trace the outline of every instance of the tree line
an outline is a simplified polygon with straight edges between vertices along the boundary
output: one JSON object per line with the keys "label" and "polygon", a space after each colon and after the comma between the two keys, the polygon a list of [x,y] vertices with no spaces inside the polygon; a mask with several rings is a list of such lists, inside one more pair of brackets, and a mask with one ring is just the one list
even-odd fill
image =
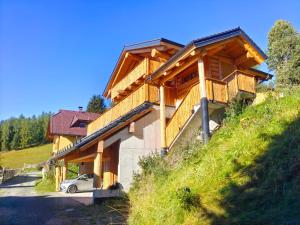
{"label": "tree line", "polygon": [[37,116],[34,115],[30,117],[26,117],[21,115],[17,118],[12,118],[5,120],[0,121],[0,151],[6,151],[40,145],[49,142],[46,138],[46,134],[49,120],[51,113],[42,113],[41,115]]}

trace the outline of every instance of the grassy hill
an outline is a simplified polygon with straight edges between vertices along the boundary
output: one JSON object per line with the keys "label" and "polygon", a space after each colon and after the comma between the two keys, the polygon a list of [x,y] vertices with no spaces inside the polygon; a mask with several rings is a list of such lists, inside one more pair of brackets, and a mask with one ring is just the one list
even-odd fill
{"label": "grassy hill", "polygon": [[24,163],[31,164],[39,163],[45,161],[51,156],[52,148],[52,144],[48,144],[39,146],[36,147],[28,148],[21,150],[15,150],[2,153],[0,151],[0,164],[2,167],[15,168],[22,168],[24,164]]}
{"label": "grassy hill", "polygon": [[226,121],[220,130],[215,133],[207,147],[197,143],[172,153],[164,160],[154,157],[144,160],[142,164],[144,169],[142,174],[136,177],[134,185],[129,194],[131,205],[131,212],[129,218],[129,225],[155,225],[163,224],[167,225],[220,224],[260,224],[300,224],[300,92],[300,88],[283,92],[285,96],[281,98],[275,93],[271,94],[264,103],[256,106],[250,106],[240,115]]}

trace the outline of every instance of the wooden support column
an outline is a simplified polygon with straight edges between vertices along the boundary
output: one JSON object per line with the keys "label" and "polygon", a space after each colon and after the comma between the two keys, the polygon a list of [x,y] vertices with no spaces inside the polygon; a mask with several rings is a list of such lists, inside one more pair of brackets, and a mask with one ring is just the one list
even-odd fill
{"label": "wooden support column", "polygon": [[161,143],[161,155],[165,155],[166,153],[167,148],[166,141],[166,114],[165,99],[165,95],[164,91],[165,87],[164,88],[163,83],[160,87],[160,125]]}
{"label": "wooden support column", "polygon": [[55,187],[56,191],[59,191],[60,187],[59,188],[60,184],[60,181],[59,183],[60,177],[60,167],[56,166],[58,167],[55,167]]}
{"label": "wooden support column", "polygon": [[64,159],[63,163],[62,172],[62,181],[66,180],[67,174],[68,162]]}
{"label": "wooden support column", "polygon": [[204,67],[204,63],[203,58],[200,58],[198,61],[198,68],[199,80],[200,86],[199,84],[200,89],[201,109],[202,131],[202,135],[203,141],[206,145],[208,143],[210,136],[209,121],[208,102],[206,90],[205,71]]}
{"label": "wooden support column", "polygon": [[102,159],[104,147],[104,141],[102,140],[100,141],[99,141],[97,145],[97,149],[96,156],[94,160],[94,175],[93,186],[96,188],[101,188],[102,180],[101,181],[102,171]]}

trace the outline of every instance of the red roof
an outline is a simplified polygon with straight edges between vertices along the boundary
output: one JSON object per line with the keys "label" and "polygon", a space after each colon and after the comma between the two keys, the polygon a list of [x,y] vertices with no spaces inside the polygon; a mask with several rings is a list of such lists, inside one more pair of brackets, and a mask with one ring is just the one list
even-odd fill
{"label": "red roof", "polygon": [[81,123],[87,124],[93,121],[98,118],[100,114],[81,111],[64,110],[60,110],[60,111],[52,116],[51,116],[48,127],[48,133],[47,135],[50,139],[54,135],[60,135],[81,136],[86,136],[87,132],[87,128],[85,126],[83,127],[80,126]]}

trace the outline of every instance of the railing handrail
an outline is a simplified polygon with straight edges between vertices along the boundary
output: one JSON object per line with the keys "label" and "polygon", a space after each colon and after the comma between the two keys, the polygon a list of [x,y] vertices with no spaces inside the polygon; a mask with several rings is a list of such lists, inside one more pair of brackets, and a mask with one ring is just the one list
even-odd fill
{"label": "railing handrail", "polygon": [[179,104],[177,108],[173,114],[171,119],[169,120],[166,126],[167,127],[171,122],[175,116],[177,112],[181,106],[184,102],[187,97],[192,90],[194,86],[198,85],[200,83],[198,82],[194,84],[193,84],[188,92],[182,100],[180,104]]}
{"label": "railing handrail", "polygon": [[204,79],[214,81],[222,84],[226,84],[228,83],[222,80],[219,80],[214,78],[208,77],[207,77]]}
{"label": "railing handrail", "polygon": [[238,70],[234,70],[234,71],[222,79],[222,81],[227,82],[225,80],[235,74]]}

